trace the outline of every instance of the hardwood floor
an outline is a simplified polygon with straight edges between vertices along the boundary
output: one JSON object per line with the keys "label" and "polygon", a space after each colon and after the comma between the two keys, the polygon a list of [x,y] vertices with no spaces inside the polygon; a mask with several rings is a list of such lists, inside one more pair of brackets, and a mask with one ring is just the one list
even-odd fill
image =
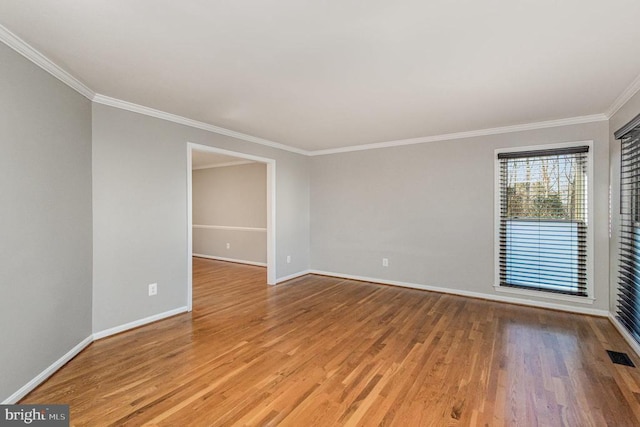
{"label": "hardwood floor", "polygon": [[95,342],[20,403],[70,403],[72,425],[155,425],[180,426],[255,425],[327,426],[346,425],[453,426],[500,425],[640,426],[640,376],[638,369],[612,364],[605,349],[627,352],[638,367],[640,362],[607,319],[319,276],[308,276],[268,288],[263,268],[195,258],[194,263],[194,311]]}

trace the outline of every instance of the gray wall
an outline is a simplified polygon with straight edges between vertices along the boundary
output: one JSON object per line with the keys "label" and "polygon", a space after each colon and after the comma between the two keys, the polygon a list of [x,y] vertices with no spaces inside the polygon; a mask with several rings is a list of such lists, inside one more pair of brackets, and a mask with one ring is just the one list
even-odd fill
{"label": "gray wall", "polygon": [[[587,124],[398,147],[311,157],[311,249],[312,269],[330,272],[425,285],[494,295],[494,150],[498,148],[588,140],[594,140],[595,220],[595,303],[586,307],[607,310],[609,305],[608,276],[608,226],[609,134],[607,121]],[[382,257],[389,258],[389,268],[381,267]],[[545,301],[542,297],[529,299]]]}
{"label": "gray wall", "polygon": [[614,314],[617,297],[618,271],[619,266],[618,261],[619,236],[620,230],[620,157],[620,141],[614,139],[614,133],[637,115],[640,114],[640,92],[634,96],[611,117],[610,122],[610,168],[611,190],[612,230],[610,248],[610,309]]}
{"label": "gray wall", "polygon": [[[98,104],[93,104],[93,161],[94,273],[93,326],[95,333],[186,305],[187,264],[187,181],[187,141],[276,160],[276,277],[283,277],[309,268],[309,187],[308,158],[297,154],[251,143],[158,119]],[[158,296],[147,297],[147,284],[158,282]],[[292,255],[292,263],[286,263],[286,255]]]}
{"label": "gray wall", "polygon": [[0,402],[6,399],[91,334],[92,254],[91,239],[91,102],[5,45],[0,43],[0,261],[0,343]]}
{"label": "gray wall", "polygon": [[[247,164],[194,170],[192,175],[193,231],[193,253],[203,255],[257,263],[266,263],[266,234],[267,220],[266,165],[262,163]],[[246,230],[232,230],[209,228],[198,228],[197,225],[243,227],[264,229],[264,231]],[[225,247],[228,242],[231,248]]]}

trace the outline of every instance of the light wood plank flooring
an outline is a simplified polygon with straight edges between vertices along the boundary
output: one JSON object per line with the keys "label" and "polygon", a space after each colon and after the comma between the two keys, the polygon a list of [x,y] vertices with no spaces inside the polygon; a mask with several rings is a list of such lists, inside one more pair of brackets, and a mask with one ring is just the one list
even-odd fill
{"label": "light wood plank flooring", "polygon": [[639,367],[640,362],[607,319],[319,276],[306,276],[272,288],[265,285],[265,269],[196,258],[194,262],[194,311],[95,342],[24,399],[22,403],[69,403],[73,425],[99,426],[150,425],[185,426],[250,425],[331,426],[348,425],[449,426],[502,425],[547,426],[640,426],[640,375],[637,369],[612,364],[604,349],[627,352]]}

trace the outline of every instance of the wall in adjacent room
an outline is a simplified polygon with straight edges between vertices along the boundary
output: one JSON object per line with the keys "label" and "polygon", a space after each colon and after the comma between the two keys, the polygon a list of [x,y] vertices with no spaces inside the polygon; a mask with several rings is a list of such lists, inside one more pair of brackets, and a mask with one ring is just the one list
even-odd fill
{"label": "wall in adjacent room", "polygon": [[[608,121],[387,148],[314,156],[311,162],[311,255],[313,270],[353,276],[437,287],[491,296],[498,295],[495,289],[494,225],[495,149],[502,148],[590,140],[594,142],[594,196],[593,229],[594,233],[595,301],[592,305],[566,302],[560,304],[599,310],[609,310],[608,196],[609,184],[609,132]],[[534,301],[558,302],[541,297],[518,297]],[[388,258],[389,266],[383,268],[381,258]]]}
{"label": "wall in adjacent room", "polygon": [[261,162],[239,165],[194,170],[192,176],[193,212],[193,253],[197,255],[266,265],[267,260],[266,247],[267,208],[266,165]]}
{"label": "wall in adjacent room", "polygon": [[[302,155],[250,142],[99,104],[93,103],[93,201],[94,223],[94,276],[93,323],[94,331],[99,332],[152,316],[178,309],[187,305],[187,251],[187,178],[191,171],[187,169],[187,142],[195,143],[276,160],[276,277],[280,278],[309,269],[309,185],[308,158]],[[149,298],[147,291],[149,283],[158,283],[158,295]],[[291,263],[286,262],[286,255],[292,255]]]}
{"label": "wall in adjacent room", "polygon": [[0,298],[0,402],[6,400],[91,335],[92,285],[91,138],[91,105],[90,101],[5,45],[0,43],[0,160],[0,283],[3,292]]}

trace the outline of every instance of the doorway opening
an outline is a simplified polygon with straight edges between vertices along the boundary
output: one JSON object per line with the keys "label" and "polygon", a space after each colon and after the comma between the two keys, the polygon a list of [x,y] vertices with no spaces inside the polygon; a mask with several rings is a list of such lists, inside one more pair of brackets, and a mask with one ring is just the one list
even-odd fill
{"label": "doorway opening", "polygon": [[[260,238],[258,234],[266,232],[266,257],[267,285],[276,285],[275,256],[275,160],[188,142],[187,147],[187,194],[188,198],[187,205],[187,257],[188,261],[187,276],[187,307],[190,312],[193,306],[193,275],[194,233],[197,233],[198,252],[202,251],[214,254],[210,258],[234,261],[233,257],[216,256],[215,250],[231,250],[231,242],[217,242],[217,245],[208,245],[200,238],[200,233],[236,233],[253,235],[253,238],[264,242],[264,237]],[[246,165],[250,168],[252,164],[263,164],[266,168],[266,182],[262,182],[266,189],[266,227],[253,227],[213,224],[194,224],[194,181],[193,176],[194,158],[198,167],[203,167],[202,162],[210,161],[209,167],[218,166],[225,167]],[[255,261],[245,260],[247,264],[265,265],[259,254],[245,254],[244,258],[253,258]],[[196,256],[203,255],[196,252]]]}

